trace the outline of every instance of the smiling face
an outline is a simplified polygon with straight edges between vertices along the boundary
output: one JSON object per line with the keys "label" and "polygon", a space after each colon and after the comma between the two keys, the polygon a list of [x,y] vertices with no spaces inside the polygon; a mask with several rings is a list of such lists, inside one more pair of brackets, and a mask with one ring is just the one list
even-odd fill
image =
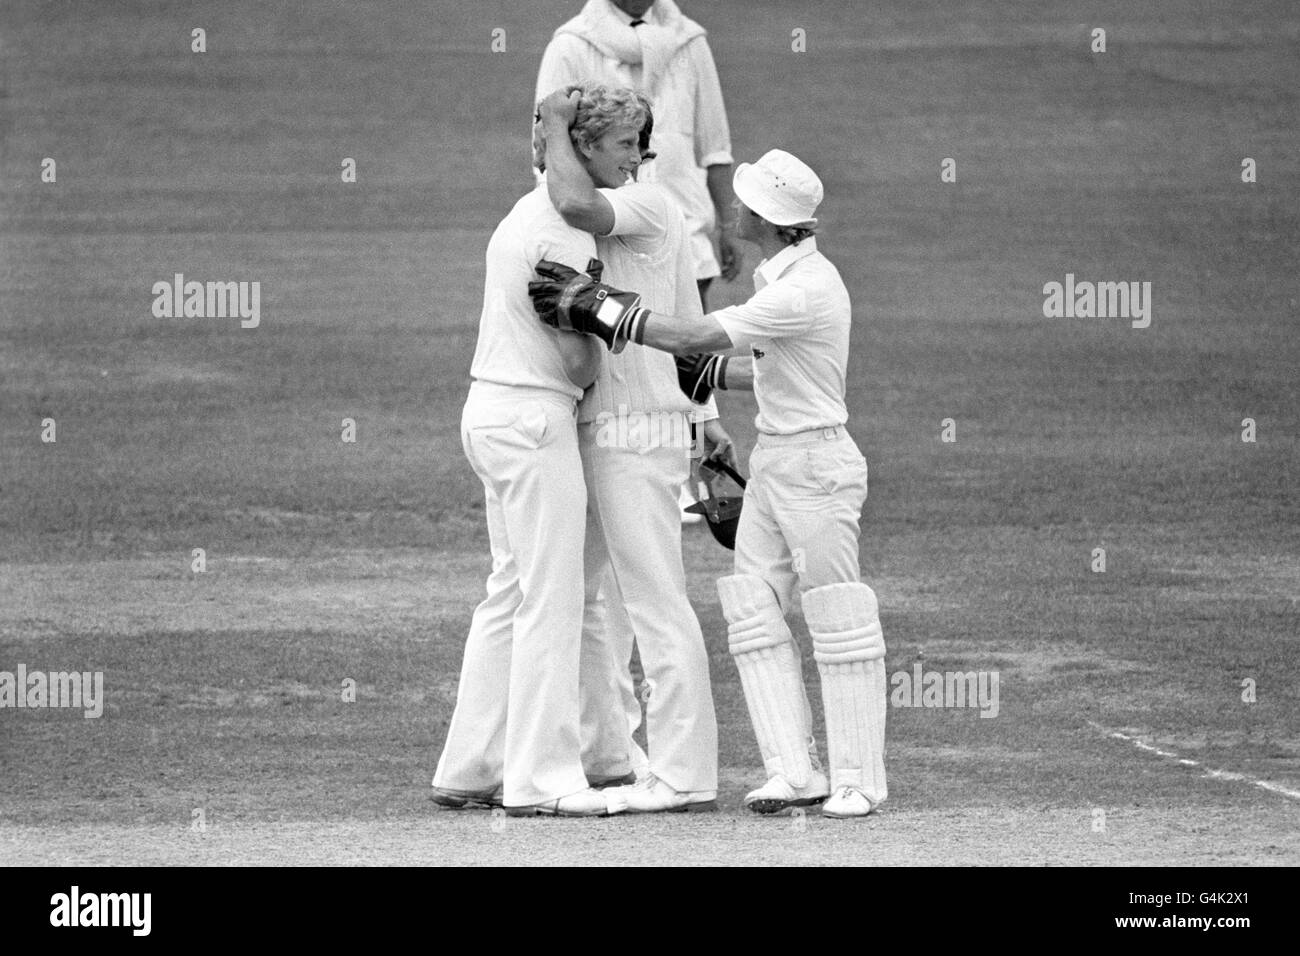
{"label": "smiling face", "polygon": [[626,125],[617,125],[612,127],[591,144],[580,147],[586,169],[597,188],[617,188],[626,184],[629,178],[633,178],[641,160],[639,133],[640,128]]}

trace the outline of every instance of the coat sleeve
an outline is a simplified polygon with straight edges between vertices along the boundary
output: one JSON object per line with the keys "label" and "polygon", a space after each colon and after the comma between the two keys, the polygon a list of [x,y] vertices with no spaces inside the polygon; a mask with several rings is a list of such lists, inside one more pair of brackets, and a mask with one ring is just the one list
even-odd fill
{"label": "coat sleeve", "polygon": [[[554,36],[544,51],[539,70],[533,101],[530,108],[528,142],[532,142],[535,111],[538,103],[556,89],[569,84],[582,82],[581,47],[582,41],[570,34],[562,33]],[[540,181],[541,175],[533,168],[535,181]]]}
{"label": "coat sleeve", "polygon": [[688,51],[696,80],[694,138],[696,164],[703,168],[713,165],[732,163],[730,134],[719,77],[707,40],[702,36],[690,42]]}

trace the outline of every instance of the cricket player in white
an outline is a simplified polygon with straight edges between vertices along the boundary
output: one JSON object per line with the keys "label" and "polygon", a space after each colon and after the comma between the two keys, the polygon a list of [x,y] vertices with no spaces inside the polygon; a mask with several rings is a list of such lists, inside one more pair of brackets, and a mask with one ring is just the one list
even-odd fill
{"label": "cricket player in white", "polygon": [[[836,268],[818,252],[811,233],[823,189],[814,172],[791,154],[773,149],[753,165],[741,164],[733,180],[740,211],[738,237],[759,243],[765,257],[755,274],[756,294],[744,304],[720,310],[694,321],[649,311],[631,294],[590,282],[572,282],[556,296],[534,293],[534,305],[549,324],[596,333],[614,351],[633,341],[681,355],[750,346],[759,435],[737,535],[734,574],[717,582],[731,644],[769,780],[744,798],[750,808],[763,814],[825,801],[822,815],[835,818],[865,817],[888,796],[883,759],[887,688],[884,644],[874,592],[858,578],[859,515],[867,493],[867,466],[846,426],[845,384],[851,320],[849,297]],[[829,782],[818,763],[798,652],[785,619],[799,595],[821,677],[830,767]],[[719,354],[698,364],[700,380],[725,389],[732,360]],[[739,385],[750,379],[745,367]]]}
{"label": "cricket player in white", "polygon": [[[704,27],[681,13],[673,0],[586,0],[580,13],[559,27],[544,51],[538,74],[536,100],[571,84],[598,83],[611,88],[633,88],[646,95],[660,117],[651,146],[658,157],[639,173],[638,180],[663,184],[685,215],[692,270],[704,306],[709,286],[717,275],[730,282],[737,276],[742,258],[734,234],[731,143],[723,93]],[[679,503],[683,509],[695,503],[690,482],[682,487]],[[701,516],[682,510],[681,521],[699,523]]]}
{"label": "cricket player in white", "polygon": [[[712,448],[729,443],[713,406],[695,407],[680,388],[673,358],[662,351],[633,349],[607,357],[579,409],[579,442],[588,492],[588,529],[585,559],[587,610],[583,636],[583,728],[588,776],[617,777],[635,766],[627,708],[640,712],[627,671],[635,636],[650,693],[647,704],[647,763],[637,784],[622,793],[631,813],[714,809],[717,785],[717,731],[704,638],[686,593],[677,492],[689,469],[690,417],[702,422]],[[540,113],[546,147],[547,185],[552,201],[568,224],[594,233],[605,280],[639,288],[647,302],[696,322],[702,317],[684,216],[662,185],[628,181],[641,163],[645,128],[653,126],[648,99],[632,90],[588,84],[573,90],[559,89],[542,101]],[[609,569],[631,626],[606,626],[597,593]]]}
{"label": "cricket player in white", "polygon": [[486,599],[475,609],[466,645],[456,706],[433,781],[433,799],[443,807],[502,806],[512,815],[596,816],[624,809],[612,796],[589,788],[582,766],[579,727],[579,685],[586,491],[577,441],[576,408],[585,387],[595,379],[601,356],[590,337],[548,330],[535,320],[527,289],[539,256],[585,269],[596,250],[591,236],[564,223],[541,185],[519,200],[493,234],[487,250],[484,304],[471,372],[473,379],[461,421],[464,452],[483,483],[492,560]]}

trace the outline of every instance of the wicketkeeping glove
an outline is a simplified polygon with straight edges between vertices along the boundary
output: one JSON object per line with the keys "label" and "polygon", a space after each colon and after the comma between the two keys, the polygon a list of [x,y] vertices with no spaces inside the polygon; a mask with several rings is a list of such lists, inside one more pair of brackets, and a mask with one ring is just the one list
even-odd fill
{"label": "wicketkeeping glove", "polygon": [[630,338],[628,332],[634,325],[644,321],[649,312],[640,306],[640,295],[621,291],[600,283],[597,278],[603,270],[603,264],[594,258],[589,263],[586,275],[560,263],[544,260],[537,265],[536,273],[540,278],[529,283],[528,291],[540,320],[559,330],[582,332],[599,336],[613,353],[621,352]]}
{"label": "wicketkeeping glove", "polygon": [[725,389],[725,370],[729,360],[727,356],[701,354],[688,356],[675,356],[677,370],[680,388],[692,402],[701,403],[707,401],[714,389]]}

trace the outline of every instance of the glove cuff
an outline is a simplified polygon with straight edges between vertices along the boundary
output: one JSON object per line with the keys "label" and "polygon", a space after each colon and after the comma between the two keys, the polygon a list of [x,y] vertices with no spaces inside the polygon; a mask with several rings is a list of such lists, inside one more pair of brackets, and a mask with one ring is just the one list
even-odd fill
{"label": "glove cuff", "polygon": [[715,389],[726,390],[725,375],[726,370],[729,360],[729,356],[717,356],[711,361],[708,376],[710,386]]}
{"label": "glove cuff", "polygon": [[642,308],[637,308],[630,314],[625,326],[627,338],[638,344],[643,344],[646,323],[651,313],[650,309]]}

